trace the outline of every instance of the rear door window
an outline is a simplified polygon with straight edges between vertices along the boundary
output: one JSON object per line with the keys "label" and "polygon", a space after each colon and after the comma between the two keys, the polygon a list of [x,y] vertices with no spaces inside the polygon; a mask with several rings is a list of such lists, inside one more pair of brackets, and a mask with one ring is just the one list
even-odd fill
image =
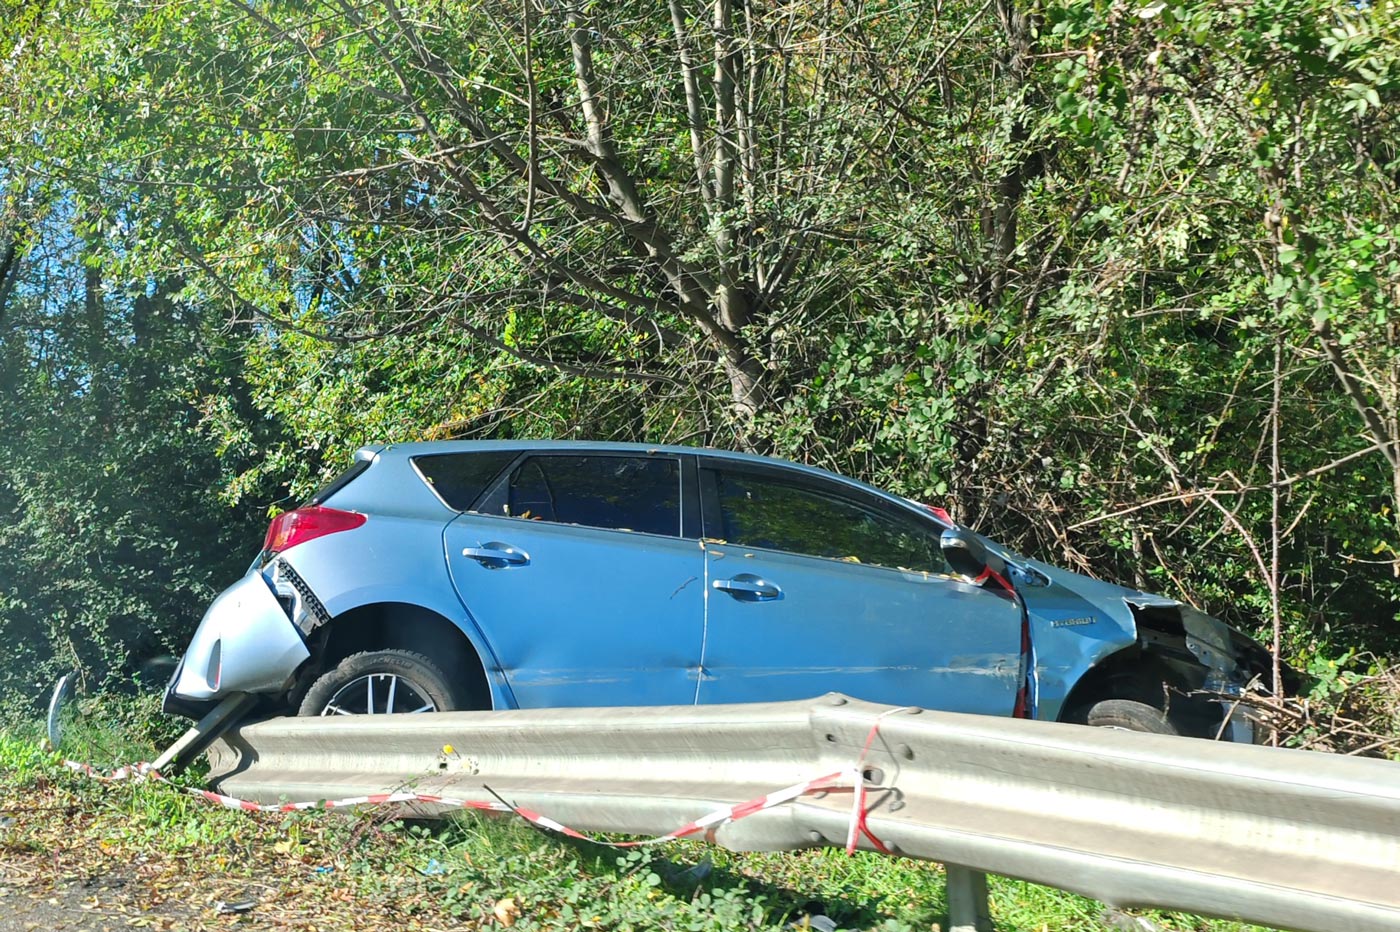
{"label": "rear door window", "polygon": [[537,455],[524,460],[499,481],[475,510],[480,513],[549,522],[672,536],[680,536],[681,492],[681,462],[674,457],[609,455]]}
{"label": "rear door window", "polygon": [[459,512],[467,511],[508,464],[520,454],[517,450],[490,450],[477,452],[434,454],[414,457],[412,461],[420,475],[448,507]]}
{"label": "rear door window", "polygon": [[739,470],[707,469],[701,472],[710,494],[719,527],[713,528],[707,515],[707,534],[735,544],[857,563],[937,573],[950,571],[942,555],[937,531],[913,518],[882,507],[882,503],[839,492],[827,487],[769,474]]}

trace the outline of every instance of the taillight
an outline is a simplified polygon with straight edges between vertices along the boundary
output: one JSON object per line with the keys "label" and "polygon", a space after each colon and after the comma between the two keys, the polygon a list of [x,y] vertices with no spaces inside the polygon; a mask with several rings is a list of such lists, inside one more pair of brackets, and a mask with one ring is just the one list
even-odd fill
{"label": "taillight", "polygon": [[264,555],[282,552],[302,543],[331,534],[361,527],[367,520],[366,515],[318,506],[308,506],[283,513],[274,519],[269,526],[263,545]]}

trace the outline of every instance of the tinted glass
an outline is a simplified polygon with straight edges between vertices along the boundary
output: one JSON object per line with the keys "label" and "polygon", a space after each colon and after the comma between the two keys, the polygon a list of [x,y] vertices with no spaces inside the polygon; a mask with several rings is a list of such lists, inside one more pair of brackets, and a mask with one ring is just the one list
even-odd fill
{"label": "tinted glass", "polygon": [[466,453],[438,454],[414,457],[413,462],[420,474],[449,507],[457,511],[466,511],[486,489],[493,479],[518,455],[518,451],[503,450]]}
{"label": "tinted glass", "polygon": [[303,505],[320,505],[327,499],[341,490],[361,474],[369,468],[371,460],[366,459],[358,459],[348,468],[316,491]]}
{"label": "tinted glass", "polygon": [[714,471],[725,540],[737,544],[881,566],[943,573],[949,571],[940,549],[936,531],[908,518],[820,489],[762,475],[727,471]]}
{"label": "tinted glass", "polygon": [[477,510],[483,513],[595,527],[680,536],[680,473],[678,460],[652,457],[600,456],[569,456],[536,456],[525,461],[499,484]]}

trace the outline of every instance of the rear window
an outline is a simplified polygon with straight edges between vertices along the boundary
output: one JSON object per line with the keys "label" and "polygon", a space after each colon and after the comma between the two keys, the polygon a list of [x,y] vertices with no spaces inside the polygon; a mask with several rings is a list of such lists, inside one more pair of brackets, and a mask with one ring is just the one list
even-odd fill
{"label": "rear window", "polygon": [[412,458],[413,464],[422,477],[449,508],[461,512],[467,511],[492,481],[517,455],[517,451],[503,450],[477,452],[423,455]]}
{"label": "rear window", "polygon": [[370,467],[371,459],[357,459],[351,466],[317,490],[304,505],[313,506],[322,504],[330,497],[340,491]]}

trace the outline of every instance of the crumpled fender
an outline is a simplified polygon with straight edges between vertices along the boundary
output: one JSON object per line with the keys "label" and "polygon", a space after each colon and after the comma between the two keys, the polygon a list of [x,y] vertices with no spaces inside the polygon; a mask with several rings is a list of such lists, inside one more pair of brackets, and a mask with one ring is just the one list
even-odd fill
{"label": "crumpled fender", "polygon": [[1186,647],[1205,667],[1218,675],[1218,688],[1243,686],[1249,678],[1247,660],[1264,661],[1261,665],[1267,667],[1268,652],[1246,635],[1222,621],[1180,601],[1160,596],[1139,593],[1123,598],[1129,606],[1139,609],[1166,609],[1175,612],[1184,630]]}

